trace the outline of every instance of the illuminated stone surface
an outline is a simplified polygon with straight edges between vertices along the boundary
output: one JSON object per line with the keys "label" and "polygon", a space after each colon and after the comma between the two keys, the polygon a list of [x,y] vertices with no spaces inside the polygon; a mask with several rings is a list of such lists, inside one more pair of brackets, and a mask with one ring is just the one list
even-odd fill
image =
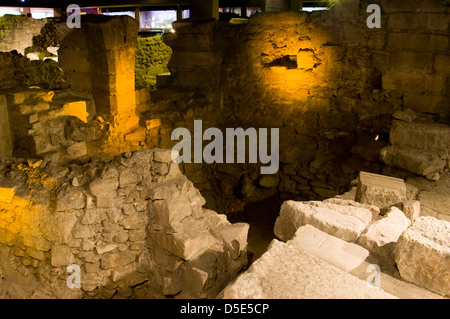
{"label": "illuminated stone surface", "polygon": [[363,205],[352,201],[336,199],[331,199],[328,201],[320,202],[316,201],[302,202],[287,201],[283,203],[280,211],[280,215],[277,219],[275,224],[274,231],[275,235],[282,240],[286,241],[292,238],[299,227],[309,224],[325,232],[350,242],[356,241],[361,234],[380,211],[375,207],[367,205]]}
{"label": "illuminated stone surface", "polygon": [[403,279],[442,295],[450,296],[450,265],[450,223],[429,216],[416,218],[410,227],[400,236],[395,249],[395,260],[401,276]]}

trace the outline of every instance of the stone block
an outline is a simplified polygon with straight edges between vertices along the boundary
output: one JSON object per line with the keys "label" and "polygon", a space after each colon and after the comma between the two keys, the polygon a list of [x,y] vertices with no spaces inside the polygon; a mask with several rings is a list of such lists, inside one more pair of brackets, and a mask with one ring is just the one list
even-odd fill
{"label": "stone block", "polygon": [[322,202],[313,201],[307,202],[301,202],[287,201],[282,204],[280,214],[275,223],[274,232],[277,237],[285,241],[291,239],[299,227],[309,224],[329,234],[340,238],[349,242],[355,242],[357,239],[379,212],[376,208],[368,205],[362,205],[352,201],[333,199],[329,202],[326,201]]}
{"label": "stone block", "polygon": [[397,178],[381,175],[361,171],[358,178],[356,197],[356,201],[365,204],[378,206],[381,209],[385,209],[396,204],[406,201],[406,186],[403,180]]}
{"label": "stone block", "polygon": [[421,210],[421,205],[420,201],[414,200],[407,200],[407,201],[403,203],[403,211],[406,217],[412,221],[416,218],[420,216]]}
{"label": "stone block", "polygon": [[[378,261],[367,249],[355,244],[346,242],[341,239],[335,237],[327,234],[309,225],[299,228],[294,238],[287,243],[325,261],[330,264],[335,266],[363,280],[367,281],[370,274],[367,268],[371,265],[377,265]],[[382,272],[380,274],[380,288],[386,292],[401,299],[436,299],[441,297],[417,286],[397,279]]]}
{"label": "stone block", "polygon": [[102,269],[109,269],[122,266],[129,264],[130,264],[136,260],[136,255],[134,252],[128,251],[122,251],[124,252],[107,253],[101,256],[101,265]]}
{"label": "stone block", "polygon": [[449,152],[450,148],[450,126],[436,123],[406,123],[408,122],[393,120],[390,133],[390,144],[398,144],[410,146],[421,150],[432,151]]}
{"label": "stone block", "polygon": [[322,260],[292,245],[273,240],[264,254],[250,266],[250,268],[224,289],[220,296],[225,299],[328,299],[357,299],[362,298],[367,299],[378,298],[385,299],[396,298],[378,288],[368,287],[367,283]]}
{"label": "stone block", "polygon": [[57,195],[57,199],[56,210],[59,211],[66,211],[82,209],[86,206],[86,197],[84,193],[80,190],[72,186],[66,186],[59,190]]}
{"label": "stone block", "polygon": [[434,152],[421,150],[409,146],[399,145],[391,145],[380,150],[380,158],[385,164],[405,170],[409,172],[424,176],[432,176],[436,173],[438,173],[443,170],[447,163],[447,162]]}
{"label": "stone block", "polygon": [[411,222],[402,211],[395,207],[392,207],[384,217],[371,224],[358,239],[357,243],[368,250],[376,257],[379,259],[381,267],[385,266],[386,268],[394,266],[394,257],[393,252],[398,239],[403,232],[410,226]]}
{"label": "stone block", "polygon": [[370,252],[366,249],[356,244],[347,242],[339,238],[330,235],[310,225],[306,225],[299,228],[292,240],[288,241],[288,244],[294,246],[327,262],[337,267],[362,279],[367,277],[367,267],[371,264],[376,264],[378,263],[377,259],[370,255]]}
{"label": "stone block", "polygon": [[444,296],[450,296],[450,257],[450,223],[431,217],[419,217],[413,221],[412,225],[399,237],[395,251],[395,260],[401,277],[405,280]]}
{"label": "stone block", "polygon": [[74,256],[71,250],[68,246],[53,246],[51,250],[51,262],[52,266],[56,267],[60,267],[67,266],[72,263],[73,263],[74,259]]}
{"label": "stone block", "polygon": [[214,240],[208,232],[206,224],[190,219],[183,221],[182,228],[175,232],[174,233],[166,234],[162,231],[157,232],[158,242],[161,246],[172,254],[186,261],[192,260],[204,253],[210,246],[210,245]]}
{"label": "stone block", "polygon": [[79,142],[70,146],[66,149],[67,153],[70,158],[75,159],[83,157],[88,155],[88,152],[86,142]]}
{"label": "stone block", "polygon": [[220,231],[220,234],[225,244],[230,250],[232,258],[235,259],[239,258],[242,252],[246,250],[247,246],[247,238],[250,225],[246,223],[236,223],[228,226],[224,226]]}

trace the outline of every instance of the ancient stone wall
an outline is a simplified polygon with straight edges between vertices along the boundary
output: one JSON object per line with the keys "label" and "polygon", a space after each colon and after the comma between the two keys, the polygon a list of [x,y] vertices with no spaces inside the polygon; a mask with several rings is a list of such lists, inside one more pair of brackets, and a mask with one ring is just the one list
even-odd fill
{"label": "ancient stone wall", "polygon": [[67,88],[68,85],[66,77],[59,67],[57,62],[52,60],[40,61],[39,60],[31,61],[27,58],[14,52],[0,52],[0,89],[8,89],[23,86],[40,86],[47,89],[58,89]]}
{"label": "ancient stone wall", "polygon": [[[225,164],[215,166],[192,164],[185,166],[193,175],[187,174],[205,194],[207,198],[220,198],[222,194],[230,196],[243,189],[252,190],[255,197],[267,196],[268,190],[278,190],[285,198],[316,199],[331,197],[344,191],[360,170],[391,174],[378,157],[379,150],[386,145],[393,113],[410,108],[418,112],[428,112],[439,122],[449,122],[448,89],[449,70],[445,67],[449,56],[449,6],[438,0],[405,2],[348,0],[338,2],[331,10],[322,12],[289,12],[257,14],[246,24],[233,25],[212,21],[183,21],[174,23],[175,34],[164,35],[164,40],[174,51],[169,64],[170,76],[163,79],[164,88],[152,94],[149,117],[161,120],[163,126],[192,128],[194,119],[202,119],[204,127],[257,127],[280,127],[280,173],[276,176],[263,178],[251,167],[227,168]],[[381,28],[368,29],[366,21],[370,14],[365,11],[372,2],[381,6]],[[170,131],[160,135],[160,140],[170,142]],[[207,194],[213,189],[220,189],[219,194]]]}
{"label": "ancient stone wall", "polygon": [[[247,262],[247,224],[230,224],[225,216],[202,208],[205,201],[198,191],[180,172],[177,165],[171,161],[171,150],[154,149],[119,155],[111,161],[94,160],[85,164],[55,165],[50,162],[39,160],[1,160],[0,165],[0,242],[2,250],[0,261],[3,280],[14,285],[14,277],[25,276],[29,280],[25,285],[23,277],[17,287],[11,290],[11,285],[2,285],[0,295],[15,298],[165,298],[214,298],[237,274]],[[68,276],[74,271],[67,269],[68,265],[77,265],[81,271],[80,287],[74,288],[67,285]],[[3,256],[10,256],[9,262],[1,263]],[[3,247],[10,247],[6,254]]]}
{"label": "ancient stone wall", "polygon": [[25,49],[33,45],[33,37],[40,35],[42,29],[48,20],[46,19],[39,20],[23,15],[18,16],[14,15],[6,15],[0,18],[0,51],[8,52],[14,50],[21,54],[25,54]]}

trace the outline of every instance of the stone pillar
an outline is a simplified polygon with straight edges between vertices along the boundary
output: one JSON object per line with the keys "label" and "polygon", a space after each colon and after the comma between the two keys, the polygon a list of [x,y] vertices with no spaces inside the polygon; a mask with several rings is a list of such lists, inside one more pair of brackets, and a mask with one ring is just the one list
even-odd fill
{"label": "stone pillar", "polygon": [[0,95],[0,158],[5,157],[12,157],[12,144],[10,128],[8,110],[7,104],[7,100],[5,95]]}
{"label": "stone pillar", "polygon": [[190,17],[194,19],[209,19],[213,18],[218,20],[219,18],[219,0],[190,0],[190,7],[191,11],[190,13]]}
{"label": "stone pillar", "polygon": [[138,124],[138,118],[135,111],[136,106],[135,93],[135,50],[138,32],[138,21],[128,16],[118,16],[114,17],[102,16],[81,16],[81,29],[74,29],[63,39],[59,53],[60,65],[65,72],[69,74],[70,87],[75,91],[90,92],[95,100],[96,112],[114,123],[114,131],[119,133],[124,132]]}

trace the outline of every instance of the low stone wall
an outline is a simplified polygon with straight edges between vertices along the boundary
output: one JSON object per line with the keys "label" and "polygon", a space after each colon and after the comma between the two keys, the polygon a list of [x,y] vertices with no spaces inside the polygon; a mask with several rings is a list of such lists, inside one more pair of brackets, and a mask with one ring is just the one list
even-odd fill
{"label": "low stone wall", "polygon": [[[0,242],[2,249],[7,246],[20,273],[29,276],[30,283],[17,291],[1,291],[0,295],[9,294],[14,298],[162,298],[166,297],[187,298],[214,298],[226,284],[232,280],[248,261],[246,253],[248,224],[230,224],[225,216],[202,208],[205,199],[180,172],[177,165],[172,162],[170,150],[155,149],[123,154],[110,161],[93,161],[86,164],[52,165],[40,160],[2,160],[0,167],[1,174]],[[70,288],[67,284],[69,265],[77,265],[81,271],[81,288]],[[13,276],[6,271],[2,275],[7,282]],[[9,269],[11,264],[0,264],[0,269]],[[28,287],[39,286],[39,291],[30,291]]]}

